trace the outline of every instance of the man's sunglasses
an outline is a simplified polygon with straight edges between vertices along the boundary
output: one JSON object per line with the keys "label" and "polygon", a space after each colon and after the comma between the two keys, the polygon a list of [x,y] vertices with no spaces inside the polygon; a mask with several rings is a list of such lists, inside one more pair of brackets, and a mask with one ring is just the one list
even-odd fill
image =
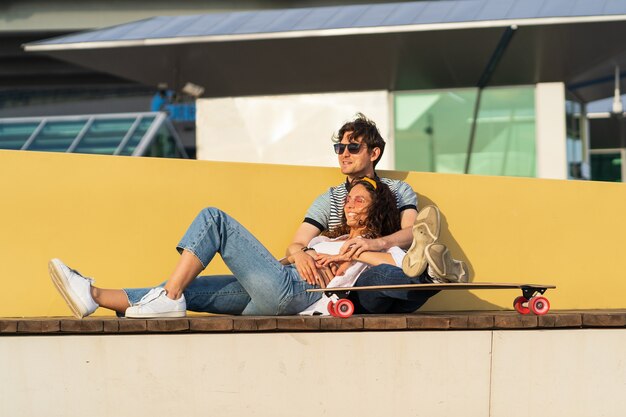
{"label": "man's sunglasses", "polygon": [[358,154],[361,148],[362,143],[352,143],[346,144],[338,143],[333,145],[335,153],[339,155],[344,153],[346,148],[346,146],[350,154]]}

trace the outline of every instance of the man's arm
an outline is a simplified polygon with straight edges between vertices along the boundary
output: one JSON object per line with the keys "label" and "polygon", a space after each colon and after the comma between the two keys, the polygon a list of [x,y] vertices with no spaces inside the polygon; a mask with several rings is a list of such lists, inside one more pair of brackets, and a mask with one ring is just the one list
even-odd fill
{"label": "man's arm", "polygon": [[413,239],[412,232],[412,228],[418,213],[417,210],[411,208],[401,211],[401,230],[381,239],[385,240],[385,245],[381,250],[387,250],[394,246],[396,246],[405,249],[409,248]]}
{"label": "man's arm", "polygon": [[363,252],[372,251],[378,252],[385,251],[394,246],[406,249],[411,245],[413,239],[412,232],[412,227],[418,212],[411,208],[401,211],[401,229],[393,234],[375,239],[368,239],[356,238],[347,240],[342,246],[340,250],[340,254],[345,254],[352,258],[360,256]]}
{"label": "man's arm", "polygon": [[314,237],[318,236],[321,232],[318,228],[307,222],[303,222],[298,228],[292,240],[292,242],[287,248],[286,252],[286,256],[290,256],[302,251]]}

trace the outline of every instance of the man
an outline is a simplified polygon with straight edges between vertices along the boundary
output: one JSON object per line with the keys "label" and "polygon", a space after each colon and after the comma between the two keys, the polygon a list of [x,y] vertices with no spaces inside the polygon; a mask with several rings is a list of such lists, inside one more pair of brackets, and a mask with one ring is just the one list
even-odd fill
{"label": "man", "polygon": [[[416,194],[409,185],[402,181],[381,178],[382,182],[388,185],[396,198],[401,218],[401,230],[391,235],[375,239],[350,239],[342,246],[341,253],[355,257],[366,251],[382,251],[394,246],[408,248],[411,244],[402,269],[391,265],[381,265],[370,268],[361,275],[355,285],[362,286],[424,283],[433,281],[462,280],[466,274],[463,265],[451,259],[444,245],[436,243],[439,235],[439,213],[433,206],[418,215]],[[376,176],[375,167],[383,154],[385,143],[374,123],[360,113],[354,120],[343,125],[334,139],[341,172],[347,176],[346,182],[330,189],[316,199],[307,212],[304,221],[297,230],[292,242],[287,249],[287,256],[293,256],[295,265],[299,273],[307,282],[324,287],[334,276],[343,274],[343,269],[335,270],[319,267],[307,249],[307,243],[322,232],[340,224],[344,199],[347,194],[346,184],[354,178],[366,176],[372,178]],[[414,311],[423,305],[436,291],[366,291],[351,294],[357,313],[404,313]]]}

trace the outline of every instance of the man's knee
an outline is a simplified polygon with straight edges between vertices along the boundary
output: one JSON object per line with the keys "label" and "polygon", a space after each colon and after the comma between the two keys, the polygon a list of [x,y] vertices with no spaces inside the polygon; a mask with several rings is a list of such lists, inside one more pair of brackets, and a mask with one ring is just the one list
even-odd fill
{"label": "man's knee", "polygon": [[384,276],[378,271],[372,271],[370,268],[361,274],[356,281],[355,286],[366,286],[383,285],[384,281]]}
{"label": "man's knee", "polygon": [[383,285],[396,284],[393,281],[400,279],[408,281],[409,278],[403,273],[402,269],[396,266],[385,264],[366,269],[359,277],[355,285],[358,286],[366,286]]}

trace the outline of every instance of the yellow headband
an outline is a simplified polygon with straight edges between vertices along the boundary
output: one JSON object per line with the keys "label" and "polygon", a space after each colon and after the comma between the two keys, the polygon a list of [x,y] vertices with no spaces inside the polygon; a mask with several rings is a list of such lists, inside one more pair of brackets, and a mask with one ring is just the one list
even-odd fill
{"label": "yellow headband", "polygon": [[372,179],[368,177],[364,177],[362,178],[361,178],[357,181],[364,181],[369,183],[375,190],[377,189],[377,185],[375,181]]}

